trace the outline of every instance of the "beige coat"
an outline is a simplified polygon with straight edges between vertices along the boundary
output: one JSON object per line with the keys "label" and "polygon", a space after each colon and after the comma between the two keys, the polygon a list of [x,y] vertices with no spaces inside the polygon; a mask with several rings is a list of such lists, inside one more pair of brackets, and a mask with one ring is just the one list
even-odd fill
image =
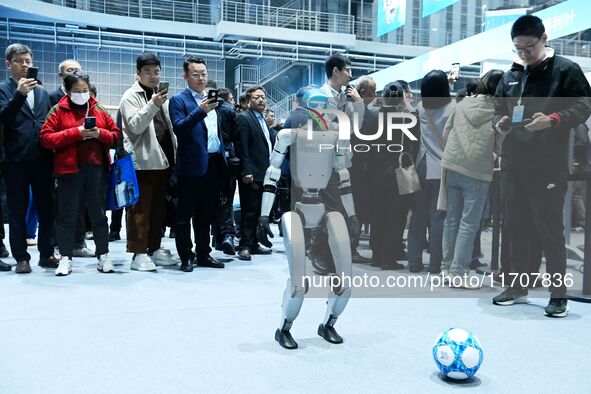
{"label": "beige coat", "polygon": [[[148,101],[146,94],[137,81],[124,93],[120,105],[122,121],[122,130],[124,138],[124,146],[127,151],[132,153],[136,170],[157,170],[169,168],[169,164],[165,154],[158,141],[156,135],[153,119],[160,108],[154,104],[152,100]],[[167,100],[162,106],[162,109],[171,134],[172,143],[176,158],[177,141],[170,119]]]}

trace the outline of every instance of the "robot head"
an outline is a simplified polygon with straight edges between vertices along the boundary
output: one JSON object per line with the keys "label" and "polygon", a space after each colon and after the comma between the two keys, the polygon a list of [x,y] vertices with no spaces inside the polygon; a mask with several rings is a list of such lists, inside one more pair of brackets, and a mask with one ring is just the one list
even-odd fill
{"label": "robot head", "polygon": [[328,96],[318,88],[311,88],[305,92],[302,102],[303,102],[303,106],[312,109],[326,109],[328,104]]}

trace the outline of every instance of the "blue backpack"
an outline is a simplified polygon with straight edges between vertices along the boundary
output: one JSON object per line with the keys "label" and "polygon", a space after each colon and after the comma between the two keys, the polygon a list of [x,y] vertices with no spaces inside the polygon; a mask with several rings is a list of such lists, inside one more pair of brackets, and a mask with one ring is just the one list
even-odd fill
{"label": "blue backpack", "polygon": [[118,159],[112,164],[110,174],[107,198],[107,210],[117,210],[125,207],[134,205],[138,201],[139,195],[139,189],[132,156],[129,154]]}

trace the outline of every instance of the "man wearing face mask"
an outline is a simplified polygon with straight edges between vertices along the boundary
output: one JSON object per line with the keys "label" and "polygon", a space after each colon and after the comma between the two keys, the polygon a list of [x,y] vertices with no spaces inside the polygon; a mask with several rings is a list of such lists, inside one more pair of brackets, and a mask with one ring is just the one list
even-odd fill
{"label": "man wearing face mask", "polygon": [[32,52],[26,45],[16,43],[7,47],[5,53],[5,64],[9,72],[10,78],[0,84],[0,121],[4,126],[4,148],[5,154],[3,170],[7,188],[7,199],[9,214],[9,237],[12,254],[17,263],[15,273],[31,273],[30,257],[27,251],[25,218],[29,195],[29,189],[31,187],[39,218],[38,248],[40,253],[39,266],[45,268],[56,268],[58,263],[53,256],[54,251],[50,241],[54,219],[52,197],[53,180],[52,169],[52,156],[50,151],[43,149],[39,143],[39,133],[51,106],[48,95],[35,78],[27,78],[28,69],[33,66]]}

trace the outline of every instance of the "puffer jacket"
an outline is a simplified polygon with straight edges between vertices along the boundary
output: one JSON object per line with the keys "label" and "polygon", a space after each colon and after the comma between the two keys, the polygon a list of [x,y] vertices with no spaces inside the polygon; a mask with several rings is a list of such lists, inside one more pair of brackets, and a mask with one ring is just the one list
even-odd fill
{"label": "puffer jacket", "polygon": [[533,132],[520,128],[516,128],[506,136],[502,146],[502,167],[506,169],[520,169],[530,171],[544,171],[565,176],[568,172],[569,143],[570,129],[586,121],[591,113],[591,88],[579,65],[570,60],[560,56],[555,56],[552,48],[546,48],[546,58],[538,65],[527,72],[522,62],[517,59],[513,64],[511,70],[505,73],[497,88],[496,96],[502,98],[496,101],[494,124],[505,115],[510,117],[521,93],[525,111],[524,119],[531,118],[534,113],[539,112],[559,120],[555,127]]}
{"label": "puffer jacket", "polygon": [[109,149],[117,144],[120,138],[120,132],[115,123],[105,108],[101,107],[93,97],[90,98],[88,112],[71,107],[69,97],[65,95],[50,111],[40,133],[40,142],[45,149],[54,149],[54,170],[57,175],[78,173],[78,145],[83,139],[78,127],[83,125],[86,116],[94,116],[96,120],[96,125],[100,132],[97,140],[102,144],[104,153],[103,162],[107,168],[110,162]]}
{"label": "puffer jacket", "polygon": [[493,175],[493,152],[496,133],[492,126],[492,121],[494,114],[494,98],[490,96],[467,97],[456,105],[454,112],[447,122],[445,128],[446,143],[442,160],[442,167],[482,181],[492,181]]}

